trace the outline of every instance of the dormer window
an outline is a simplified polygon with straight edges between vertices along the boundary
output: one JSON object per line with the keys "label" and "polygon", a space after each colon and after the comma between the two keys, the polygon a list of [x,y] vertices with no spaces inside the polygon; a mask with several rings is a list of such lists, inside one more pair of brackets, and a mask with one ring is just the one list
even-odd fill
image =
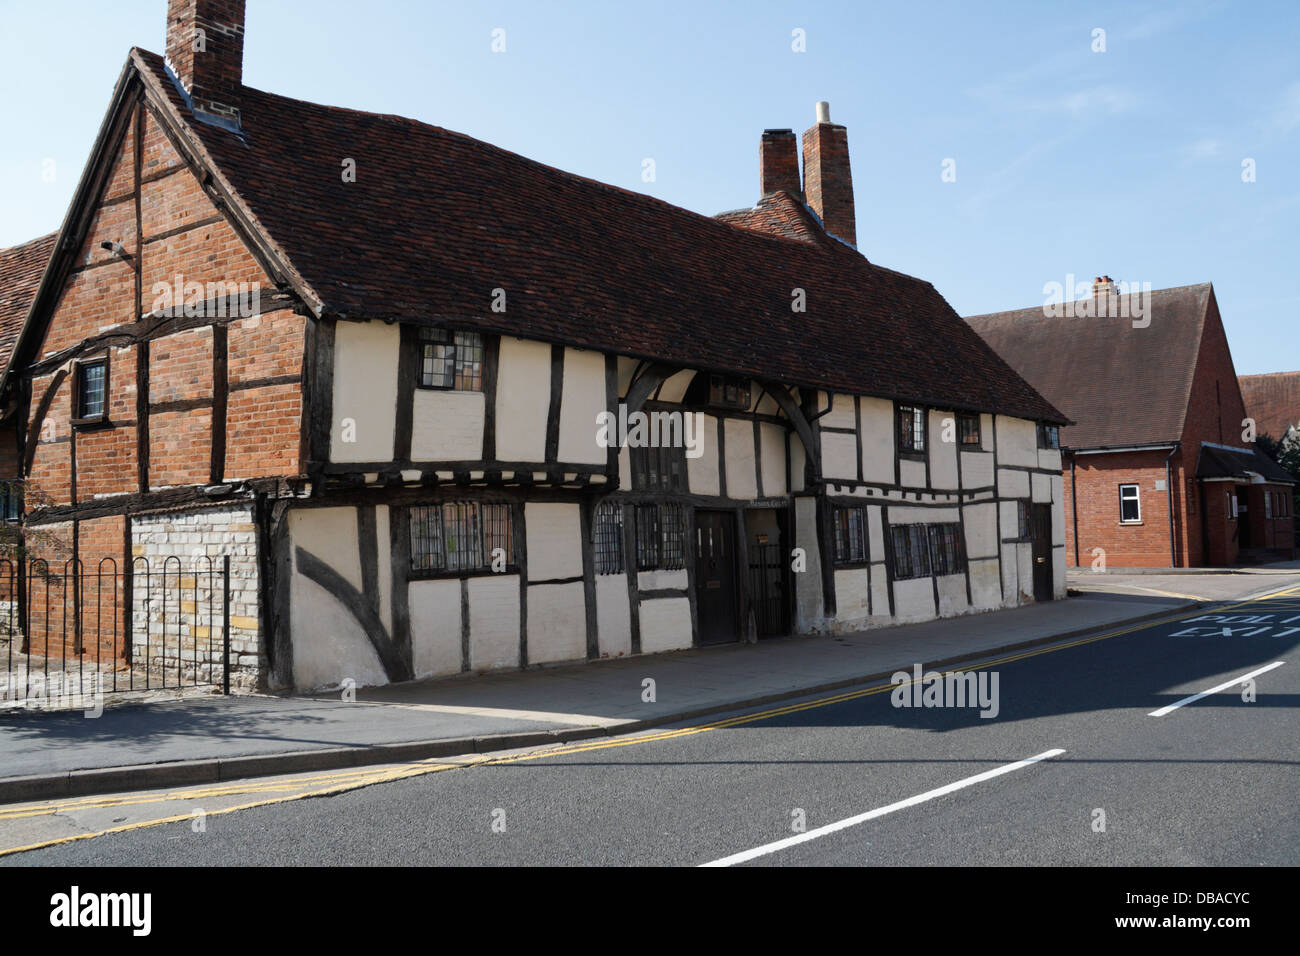
{"label": "dormer window", "polygon": [[710,373],[709,379],[710,386],[709,403],[714,406],[744,410],[748,410],[750,403],[750,385],[749,380],[741,377]]}
{"label": "dormer window", "polygon": [[482,391],[484,349],[483,336],[478,333],[422,328],[419,334],[420,350],[416,384],[422,388],[464,391]]}

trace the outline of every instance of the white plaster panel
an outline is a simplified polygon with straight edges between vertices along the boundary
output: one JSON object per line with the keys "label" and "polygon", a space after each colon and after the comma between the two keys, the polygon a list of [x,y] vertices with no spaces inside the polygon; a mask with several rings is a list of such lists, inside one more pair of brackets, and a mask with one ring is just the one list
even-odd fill
{"label": "white plaster panel", "polygon": [[874,561],[882,560],[885,554],[882,508],[878,506],[868,506],[866,510],[867,515],[869,540],[868,544],[870,558]]}
{"label": "white plaster panel", "polygon": [[889,583],[885,564],[878,564],[872,566],[871,573],[872,599],[872,617],[892,619],[889,603]]}
{"label": "white plaster panel", "polygon": [[[687,474],[689,491],[694,494],[718,495],[720,491],[720,464],[718,452],[718,426],[716,417],[705,415],[700,421],[701,430],[698,438],[701,442],[702,454],[696,458],[687,457]],[[625,487],[631,487],[629,482]]]}
{"label": "white plaster panel", "polygon": [[997,416],[997,449],[999,464],[1004,464],[1036,467],[1038,463],[1037,430],[1036,423],[1028,420],[1003,416]]}
{"label": "white plaster panel", "polygon": [[1060,449],[1038,449],[1038,467],[1044,469],[1054,471],[1062,471],[1062,459]]}
{"label": "white plaster panel", "polygon": [[411,581],[408,596],[414,674],[416,678],[446,675],[460,672],[462,665],[462,651],[461,638],[462,626],[461,583],[459,579]]}
{"label": "white plaster panel", "polygon": [[893,401],[865,397],[861,399],[862,422],[861,427],[863,462],[863,477],[865,481],[893,485],[895,478],[894,471],[895,413]]}
{"label": "white plaster panel", "polygon": [[670,403],[680,403],[687,389],[697,374],[695,370],[686,369],[674,374],[663,382],[658,391],[658,400]]}
{"label": "white plaster panel", "polygon": [[525,504],[525,521],[527,537],[528,572],[529,582],[580,576],[583,572],[579,504],[572,503],[537,502],[530,501]]}
{"label": "white plaster panel", "polygon": [[847,394],[837,393],[832,396],[833,404],[831,410],[820,419],[821,424],[828,427],[856,429],[856,409],[854,396]]}
{"label": "white plaster panel", "polygon": [[468,578],[467,585],[470,619],[470,667],[475,670],[517,667],[519,662],[520,575],[492,575]]}
{"label": "white plaster panel", "polygon": [[1016,545],[1019,580],[1020,599],[1022,603],[1032,602],[1033,598],[1033,567],[1032,544],[1025,542]]}
{"label": "white plaster panel", "polygon": [[926,488],[926,466],[924,462],[912,459],[903,459],[900,463],[900,478],[902,486],[914,488]]}
{"label": "white plaster panel", "polygon": [[769,497],[782,496],[787,493],[786,482],[786,432],[783,427],[767,423],[759,423],[762,464],[762,481],[764,495]]}
{"label": "white plaster panel", "polygon": [[1066,544],[1065,509],[1063,478],[1059,476],[1053,476],[1052,481],[1052,540],[1054,544]]}
{"label": "white plaster panel", "polygon": [[657,569],[638,572],[637,579],[638,590],[686,589],[688,585],[687,571],[683,569]]}
{"label": "white plaster panel", "polygon": [[359,592],[363,588],[359,553],[356,509],[349,507],[332,508],[295,508],[289,514],[289,527],[292,544],[296,548],[302,548],[324,562],[340,574]]}
{"label": "white plaster panel", "polygon": [[962,466],[962,481],[963,487],[968,489],[993,487],[994,483],[994,457],[991,453],[981,452],[961,452]]}
{"label": "white plaster panel", "polygon": [[988,609],[999,607],[1002,601],[999,563],[997,557],[990,560],[971,560],[968,564],[971,580],[973,606],[980,609]]}
{"label": "white plaster panel", "polygon": [[617,356],[618,394],[621,398],[626,397],[633,375],[641,363],[639,360],[624,356]]}
{"label": "white plaster panel", "polygon": [[725,443],[727,495],[734,499],[752,499],[757,497],[757,485],[753,422],[749,420],[728,418],[723,421]]}
{"label": "white plaster panel", "polygon": [[841,478],[857,481],[857,440],[855,435],[823,431],[820,433],[823,476],[827,478]]}
{"label": "white plaster panel", "polygon": [[1067,555],[1065,547],[1054,547],[1052,553],[1053,575],[1053,591],[1055,599],[1065,599],[1067,595]]}
{"label": "white plaster panel", "polygon": [[756,404],[754,409],[758,414],[775,415],[783,415],[779,405],[770,393],[764,392]]}
{"label": "white plaster panel", "polygon": [[997,556],[999,538],[997,522],[997,504],[989,503],[965,507],[964,511],[966,538],[966,552],[969,558],[976,559]]}
{"label": "white plaster panel", "polygon": [[836,600],[836,620],[843,623],[861,620],[870,616],[870,576],[867,568],[835,570],[834,577]]}
{"label": "white plaster panel", "polygon": [[482,459],[486,400],[483,392],[451,391],[416,388],[413,397],[411,461],[465,461]]}
{"label": "white plaster panel", "polygon": [[954,523],[960,521],[960,511],[957,507],[941,508],[891,507],[889,515],[891,526],[896,525],[922,523]]}
{"label": "white plaster panel", "polygon": [[545,442],[550,399],[551,345],[504,336],[499,340],[498,385],[496,397],[496,446],[498,459],[509,461],[532,461],[541,462],[545,460]]}
{"label": "white plaster panel", "polygon": [[388,505],[378,505],[375,509],[377,559],[377,582],[379,605],[379,616],[386,629],[392,633],[391,605],[392,591],[392,557],[390,511]]}
{"label": "white plaster panel", "polygon": [[1030,473],[1006,468],[998,468],[998,485],[997,494],[1003,498],[1030,498]]}
{"label": "white plaster panel", "polygon": [[[397,371],[400,346],[399,326],[375,322],[340,321],[336,324],[333,381],[333,417],[330,446],[331,461],[339,462],[387,461],[393,458],[397,394]],[[349,419],[355,423],[353,443],[344,441],[344,422]]]}
{"label": "white plaster panel", "polygon": [[359,686],[386,684],[389,680],[376,652],[361,626],[346,607],[329,591],[300,575],[294,575],[291,586],[291,607],[294,687],[306,690],[338,685],[350,677]]}
{"label": "white plaster panel", "polygon": [[1003,602],[1005,606],[1017,606],[1019,602],[1020,567],[1017,556],[1017,545],[1012,543],[1002,545]]}
{"label": "white plaster panel", "polygon": [[605,359],[601,353],[568,348],[564,352],[563,385],[560,411],[558,457],[561,462],[605,464],[607,450],[597,442],[597,416],[605,410]]}
{"label": "white plaster panel", "polygon": [[586,622],[584,588],[582,581],[559,585],[530,585],[527,604],[528,624],[527,646],[529,664],[582,659],[586,657]]}
{"label": "white plaster panel", "polygon": [[788,444],[791,462],[790,470],[791,480],[791,491],[795,492],[804,490],[805,484],[806,450],[802,441],[796,434],[789,437]]}
{"label": "white plaster panel", "polygon": [[596,575],[596,603],[599,650],[602,657],[618,657],[628,655],[631,650],[631,640],[630,607],[627,578],[625,574]]}
{"label": "white plaster panel", "polygon": [[[929,415],[929,433],[932,439],[929,444],[930,465],[931,471],[930,478],[932,487],[946,489],[954,489],[958,487],[958,452],[956,418],[955,413],[930,410]],[[947,433],[954,439],[950,441],[942,440]],[[945,426],[945,421],[951,421],[951,426]]]}
{"label": "white plaster panel", "polygon": [[820,565],[820,556],[817,532],[815,499],[811,497],[800,497],[795,499],[795,517],[793,538],[796,546],[804,552],[806,563],[806,571],[794,574],[796,599],[800,622],[809,627],[820,621],[824,615]]}
{"label": "white plaster panel", "polygon": [[901,621],[916,621],[933,619],[936,615],[932,578],[926,577],[894,582],[896,618]]}
{"label": "white plaster panel", "polygon": [[[632,488],[632,474],[630,460],[630,448],[625,445],[619,448],[618,458],[619,480],[618,487],[625,490]],[[690,466],[690,461],[688,458],[688,470]]]}
{"label": "white plaster panel", "polygon": [[969,610],[970,605],[967,599],[965,574],[940,576],[937,580],[937,586],[939,597],[939,616],[949,616],[962,613]]}
{"label": "white plaster panel", "polygon": [[692,647],[693,641],[689,602],[688,598],[665,598],[645,601],[640,604],[640,636],[642,653],[652,653]]}
{"label": "white plaster panel", "polygon": [[1052,499],[1052,486],[1050,476],[1034,473],[1030,475],[1032,500],[1035,503],[1050,503]]}
{"label": "white plaster panel", "polygon": [[1015,538],[1019,536],[1019,515],[1017,501],[1004,501],[999,503],[1000,515],[999,535],[1000,539]]}

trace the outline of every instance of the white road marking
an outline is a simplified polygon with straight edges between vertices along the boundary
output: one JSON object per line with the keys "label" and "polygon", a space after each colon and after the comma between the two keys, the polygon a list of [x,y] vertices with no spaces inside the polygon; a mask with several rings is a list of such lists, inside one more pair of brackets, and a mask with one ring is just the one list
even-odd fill
{"label": "white road marking", "polygon": [[1053,749],[1043,753],[954,782],[933,790],[803,833],[701,865],[705,867],[726,867],[741,863],[825,836],[918,804],[931,800],[1063,754],[1065,749]]}
{"label": "white road marking", "polygon": [[1148,714],[1151,717],[1162,717],[1176,709],[1211,695],[1231,688],[1244,683],[1253,678],[1283,665],[1286,661],[1278,661],[1207,690],[1182,699]]}

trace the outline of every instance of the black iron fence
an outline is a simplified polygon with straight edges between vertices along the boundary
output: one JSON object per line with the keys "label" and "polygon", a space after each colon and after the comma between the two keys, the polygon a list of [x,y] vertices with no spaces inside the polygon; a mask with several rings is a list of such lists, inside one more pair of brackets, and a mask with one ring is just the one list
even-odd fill
{"label": "black iron fence", "polygon": [[0,660],[6,669],[0,684],[0,703],[20,701],[29,706],[58,706],[57,699],[102,693],[211,686],[230,693],[230,556],[197,555],[193,557],[133,558],[123,571],[111,556],[90,567],[76,558],[54,565],[43,559],[0,559]]}

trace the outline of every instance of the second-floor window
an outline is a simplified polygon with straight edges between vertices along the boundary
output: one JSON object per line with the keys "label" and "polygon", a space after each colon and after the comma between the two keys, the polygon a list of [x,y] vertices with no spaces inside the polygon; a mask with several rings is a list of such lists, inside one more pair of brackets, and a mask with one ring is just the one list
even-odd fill
{"label": "second-floor window", "polygon": [[960,445],[964,448],[972,447],[979,448],[982,446],[980,424],[980,415],[971,413],[961,413],[958,417]]}
{"label": "second-floor window", "polygon": [[75,392],[74,398],[77,421],[84,422],[102,421],[106,417],[107,397],[107,363],[106,358],[78,363],[76,367]]}
{"label": "second-floor window", "polygon": [[1044,449],[1059,449],[1060,445],[1059,430],[1058,426],[1039,423],[1038,428],[1038,447]]}
{"label": "second-floor window", "polygon": [[416,385],[423,388],[469,391],[482,391],[484,349],[483,336],[478,333],[422,328],[419,334],[420,350]]}
{"label": "second-floor window", "polygon": [[644,491],[685,492],[687,488],[685,446],[675,445],[648,447],[634,447],[629,449],[631,465],[633,490]]}
{"label": "second-floor window", "polygon": [[898,423],[899,451],[903,454],[923,454],[926,449],[926,414],[922,407],[903,405],[898,407]]}

